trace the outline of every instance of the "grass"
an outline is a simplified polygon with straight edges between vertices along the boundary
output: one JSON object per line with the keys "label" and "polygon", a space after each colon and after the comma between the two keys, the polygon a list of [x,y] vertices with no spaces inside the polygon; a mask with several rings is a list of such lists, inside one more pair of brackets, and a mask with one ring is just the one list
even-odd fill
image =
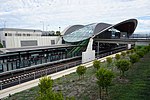
{"label": "grass", "polygon": [[[150,53],[149,53],[143,57],[138,63],[134,64],[130,70],[125,73],[127,82],[123,82],[123,83],[118,82],[117,78],[114,79],[113,84],[110,88],[109,86],[109,97],[106,99],[111,100],[149,100],[150,98]],[[54,83],[53,89],[56,91],[62,91],[62,92],[65,96],[69,96],[69,97],[73,96],[77,99],[75,100],[97,100],[98,98],[98,87],[96,83],[95,72],[95,71],[92,66],[91,68],[88,68],[84,78],[85,79],[79,80],[77,73],[73,73],[69,75],[64,76],[61,78],[55,80]],[[3,99],[5,100],[34,100],[38,93],[38,87],[35,87],[15,94],[8,98]],[[115,69],[114,71],[116,72],[116,78],[119,73],[120,72]],[[103,68],[105,65],[107,64],[103,64]]]}
{"label": "grass", "polygon": [[115,82],[114,84],[115,85],[111,87],[110,91],[111,99],[114,100],[149,100],[150,98],[150,61],[149,63],[150,59],[150,53],[148,54],[137,63],[133,65],[131,69],[126,73],[126,78],[130,81],[127,83],[123,84]]}

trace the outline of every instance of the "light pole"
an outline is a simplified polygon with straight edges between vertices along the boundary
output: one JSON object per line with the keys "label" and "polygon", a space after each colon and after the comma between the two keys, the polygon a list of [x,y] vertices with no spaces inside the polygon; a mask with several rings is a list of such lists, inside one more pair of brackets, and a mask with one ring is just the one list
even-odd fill
{"label": "light pole", "polygon": [[59,31],[61,31],[61,27],[59,27]]}

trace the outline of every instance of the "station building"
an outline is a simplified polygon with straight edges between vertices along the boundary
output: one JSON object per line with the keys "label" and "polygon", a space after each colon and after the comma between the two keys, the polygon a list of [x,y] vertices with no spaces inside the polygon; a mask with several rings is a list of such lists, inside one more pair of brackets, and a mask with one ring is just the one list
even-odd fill
{"label": "station building", "polygon": [[[118,48],[124,48],[121,50],[130,49],[132,44],[105,43],[103,43],[99,42],[99,39],[128,39],[129,36],[133,34],[136,28],[137,24],[137,20],[135,19],[130,19],[121,22],[114,25],[106,23],[94,23],[86,25],[75,25],[67,27],[63,32],[62,31],[63,36],[46,36],[42,36],[42,32],[39,30],[28,30],[22,30],[18,29],[18,31],[14,30],[15,31],[7,31],[10,29],[1,29],[1,39],[2,43],[9,47],[11,47],[11,44],[10,44],[6,44],[8,40],[11,43],[12,40],[12,44],[17,46],[14,46],[18,48],[6,48],[0,49],[0,72],[4,72],[19,69],[28,67],[29,68],[37,66],[42,66],[42,64],[57,62],[65,60],[66,61],[72,59],[81,59],[82,64],[83,63],[91,61],[99,57],[105,53],[115,50],[114,54]],[[18,34],[22,32],[24,34]],[[58,44],[56,45],[51,45],[53,44]],[[8,33],[12,33],[13,34],[8,34]]]}
{"label": "station building", "polygon": [[[97,40],[102,39],[128,39],[133,33],[137,26],[137,20],[135,19],[130,19],[122,22],[118,23],[114,25],[106,23],[94,23],[87,25],[75,25],[71,26],[66,29],[65,28],[63,39],[65,43],[75,44],[80,45],[86,45],[87,43],[87,48],[82,53],[82,63],[84,63],[95,59],[95,53],[98,54],[103,50],[107,50],[108,49],[110,50],[116,47],[118,47],[121,45],[117,43],[101,43]],[[81,49],[83,47],[76,49],[73,51],[77,53],[78,49]],[[131,44],[128,44],[127,47],[129,49],[131,48]],[[126,44],[122,44],[125,45],[126,47]],[[87,41],[89,42],[86,42]]]}
{"label": "station building", "polygon": [[[16,48],[28,46],[48,46],[50,45],[61,44],[61,40],[59,43],[60,37],[61,36],[53,36],[55,35],[51,36],[53,35],[50,36],[51,33],[47,31],[36,30],[30,29],[24,29],[8,28],[1,28],[0,31],[0,41],[4,48]],[[46,33],[48,34],[45,34]]]}

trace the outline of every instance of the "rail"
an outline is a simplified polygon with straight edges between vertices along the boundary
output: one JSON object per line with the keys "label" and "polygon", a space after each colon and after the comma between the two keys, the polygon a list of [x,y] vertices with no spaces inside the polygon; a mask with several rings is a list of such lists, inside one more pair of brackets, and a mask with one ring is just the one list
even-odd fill
{"label": "rail", "polygon": [[43,76],[58,72],[64,70],[78,65],[81,64],[81,60],[79,60],[77,61],[64,64],[60,64],[60,65],[53,66],[50,68],[39,70],[28,73],[23,74],[18,76],[11,77],[6,79],[1,80],[0,83],[0,90],[13,86],[19,84],[32,80],[39,78]]}

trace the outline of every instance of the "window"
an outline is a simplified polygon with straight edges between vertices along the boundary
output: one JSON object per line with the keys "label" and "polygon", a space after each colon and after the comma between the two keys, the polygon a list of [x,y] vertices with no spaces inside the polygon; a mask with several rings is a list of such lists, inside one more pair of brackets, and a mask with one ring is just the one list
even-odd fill
{"label": "window", "polygon": [[8,33],[8,36],[12,36],[12,34],[10,33]]}
{"label": "window", "polygon": [[52,45],[55,44],[55,40],[51,40],[51,43]]}
{"label": "window", "polygon": [[5,36],[7,36],[7,33],[5,33]]}
{"label": "window", "polygon": [[37,45],[37,40],[23,40],[25,41],[21,41],[21,47],[26,46],[37,46],[38,44]]}

